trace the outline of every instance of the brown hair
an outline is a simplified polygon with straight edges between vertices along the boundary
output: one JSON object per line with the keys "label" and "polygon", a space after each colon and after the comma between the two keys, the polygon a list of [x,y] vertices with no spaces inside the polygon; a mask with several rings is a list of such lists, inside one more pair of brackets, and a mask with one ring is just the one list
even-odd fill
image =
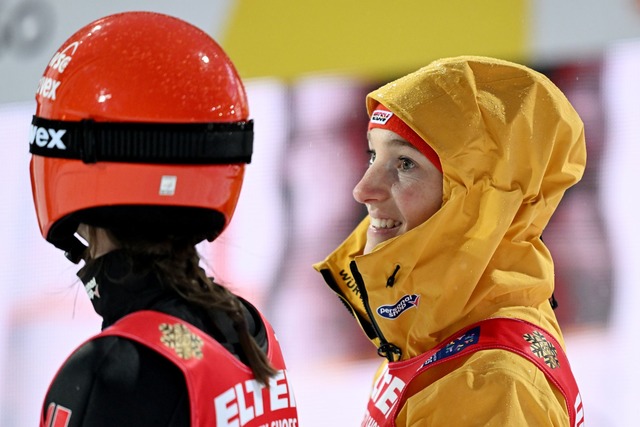
{"label": "brown hair", "polygon": [[[107,234],[129,258],[136,272],[152,272],[185,300],[205,309],[214,325],[213,311],[219,310],[227,313],[239,338],[240,344],[248,364],[257,380],[268,387],[270,379],[276,372],[259,346],[251,335],[246,321],[242,303],[238,297],[206,275],[205,271],[199,265],[200,257],[196,249],[194,239],[187,237],[175,237],[158,239],[119,233],[113,230],[107,230]],[[96,259],[91,257],[91,242],[85,253],[85,265],[82,270],[91,268],[96,265]],[[95,241],[95,228],[89,227],[89,242]]]}

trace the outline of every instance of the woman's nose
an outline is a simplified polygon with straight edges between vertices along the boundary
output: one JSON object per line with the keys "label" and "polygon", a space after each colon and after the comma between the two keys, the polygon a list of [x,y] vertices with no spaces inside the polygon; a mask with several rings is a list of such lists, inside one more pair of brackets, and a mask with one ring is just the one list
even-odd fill
{"label": "woman's nose", "polygon": [[373,164],[366,171],[363,176],[353,189],[353,196],[356,201],[363,204],[375,201],[383,200],[388,194],[388,190],[385,181],[383,168]]}

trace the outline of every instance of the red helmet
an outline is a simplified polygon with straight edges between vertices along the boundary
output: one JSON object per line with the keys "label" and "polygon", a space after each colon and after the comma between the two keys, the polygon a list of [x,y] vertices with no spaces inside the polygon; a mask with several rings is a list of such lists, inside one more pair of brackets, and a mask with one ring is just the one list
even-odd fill
{"label": "red helmet", "polygon": [[73,236],[79,223],[168,234],[187,233],[211,240],[228,224],[234,212],[244,176],[244,164],[251,162],[253,127],[243,84],[230,60],[218,44],[203,31],[177,18],[150,12],[124,12],[94,21],[73,34],[53,56],[40,80],[36,94],[37,108],[32,124],[30,139],[32,192],[41,232],[48,241],[78,257],[79,243]]}

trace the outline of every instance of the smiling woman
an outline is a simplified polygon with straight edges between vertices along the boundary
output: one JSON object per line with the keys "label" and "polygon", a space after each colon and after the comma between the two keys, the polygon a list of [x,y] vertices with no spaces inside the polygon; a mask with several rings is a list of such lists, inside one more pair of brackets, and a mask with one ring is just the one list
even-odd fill
{"label": "smiling woman", "polygon": [[564,352],[564,340],[553,310],[554,272],[551,256],[540,236],[566,190],[581,179],[585,165],[585,141],[582,121],[561,91],[545,76],[524,66],[497,59],[481,57],[456,57],[437,61],[368,94],[370,166],[352,192],[356,200],[366,206],[369,214],[334,252],[314,266],[349,309],[385,360],[374,382],[363,425],[390,426],[438,425],[473,426],[533,425],[560,426],[581,425],[583,419],[581,397]]}
{"label": "smiling woman", "polygon": [[353,191],[355,199],[366,206],[370,217],[370,221],[364,253],[369,253],[376,245],[393,237],[403,234],[424,222],[441,207],[442,199],[442,172],[414,146],[398,134],[390,130],[373,127],[369,132],[370,158],[370,166]]}

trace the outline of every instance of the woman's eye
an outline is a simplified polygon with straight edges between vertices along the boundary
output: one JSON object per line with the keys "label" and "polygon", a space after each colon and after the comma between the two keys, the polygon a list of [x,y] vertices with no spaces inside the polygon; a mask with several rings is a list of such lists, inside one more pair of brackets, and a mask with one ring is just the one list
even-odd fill
{"label": "woman's eye", "polygon": [[374,151],[370,150],[368,152],[369,157],[368,164],[370,166],[372,165],[375,159],[376,153]]}
{"label": "woman's eye", "polygon": [[399,159],[400,163],[400,169],[404,170],[408,170],[413,168],[414,166],[415,168],[415,163],[411,160],[407,158],[401,158]]}

